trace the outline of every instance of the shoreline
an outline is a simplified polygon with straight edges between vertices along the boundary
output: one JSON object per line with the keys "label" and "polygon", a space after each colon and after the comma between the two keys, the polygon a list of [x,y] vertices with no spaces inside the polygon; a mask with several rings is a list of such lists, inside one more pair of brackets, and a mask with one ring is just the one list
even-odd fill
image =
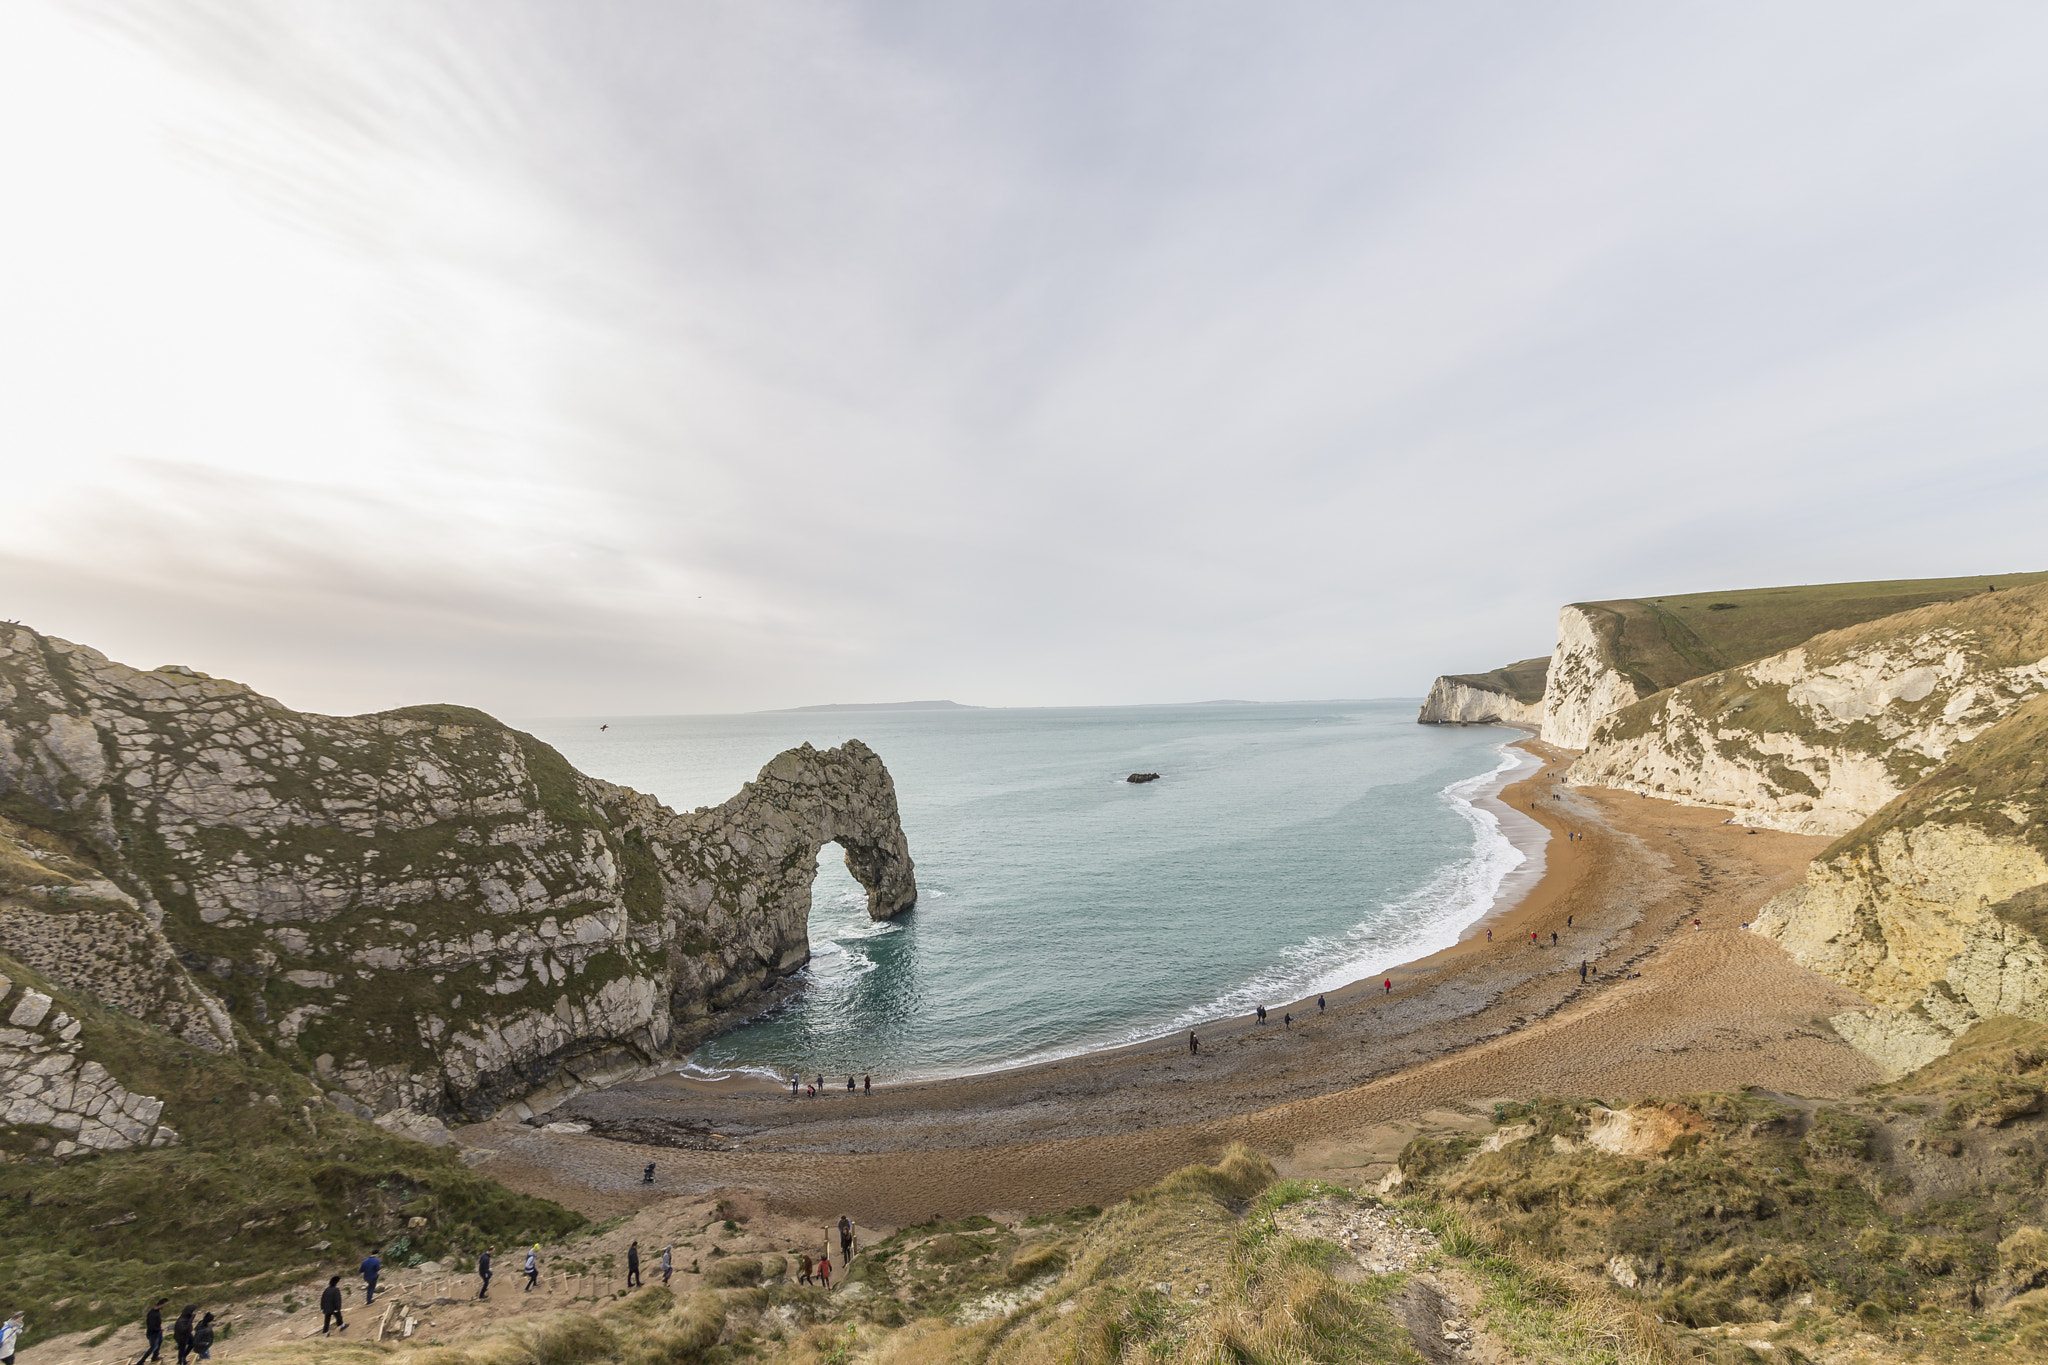
{"label": "shoreline", "polygon": [[[1493,770],[1450,783],[1440,795],[1472,782],[1483,784],[1464,798],[1470,806],[1492,818],[1498,832],[1523,859],[1505,873],[1482,910],[1452,930],[1454,942],[1320,989],[1266,1007],[1274,1018],[1313,1001],[1317,995],[1355,997],[1384,978],[1433,961],[1505,919],[1521,901],[1538,891],[1547,870],[1547,849],[1558,842],[1553,832],[1529,812],[1508,802],[1507,792],[1543,774],[1547,761],[1531,747],[1537,737],[1523,725],[1499,727],[1521,738],[1504,739],[1497,749],[1507,760]],[[1072,1051],[1002,1063],[987,1069],[893,1078],[887,1084],[894,1089],[1023,1076],[1043,1068],[1058,1067],[1097,1057],[1111,1057],[1183,1040],[1187,1033],[1256,1025],[1256,1012],[1212,1016],[1124,1042],[1077,1047]],[[690,1071],[687,1059],[658,1073],[661,1080],[704,1094],[786,1094],[787,1082],[759,1070],[737,1067],[725,1072]],[[1476,843],[1465,863],[1481,855]],[[1527,762],[1513,762],[1516,750]],[[750,1022],[758,1013],[735,1022]],[[543,1120],[553,1111],[539,1111]]]}
{"label": "shoreline", "polygon": [[[1420,961],[1392,997],[1368,989],[1335,993],[1326,1015],[1208,1030],[1197,1058],[1177,1039],[979,1077],[793,1100],[785,1090],[703,1091],[668,1076],[581,1095],[547,1117],[585,1129],[553,1132],[499,1119],[454,1132],[479,1167],[514,1187],[605,1217],[708,1190],[761,1198],[776,1209],[851,1213],[871,1227],[998,1209],[1034,1211],[1110,1201],[1241,1139],[1292,1172],[1375,1179],[1419,1126],[1484,1126],[1494,1099],[1558,1093],[1626,1100],[1756,1086],[1818,1096],[1848,1093],[1877,1079],[1875,1068],[1815,1019],[1859,1005],[1859,997],[1795,964],[1774,944],[1739,929],[1766,897],[1794,883],[1827,840],[1723,825],[1724,813],[1558,783],[1564,752],[1529,743],[1543,764],[1503,790],[1503,799],[1552,831],[1580,830],[1578,841],[1553,840],[1544,880],[1496,919],[1493,943],[1479,933]],[[646,1162],[659,1167],[655,1185],[640,1184]]]}

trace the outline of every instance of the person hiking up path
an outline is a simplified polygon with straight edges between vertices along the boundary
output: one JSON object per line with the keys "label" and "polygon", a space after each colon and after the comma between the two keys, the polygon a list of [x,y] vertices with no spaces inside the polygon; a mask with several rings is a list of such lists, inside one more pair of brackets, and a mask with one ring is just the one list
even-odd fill
{"label": "person hiking up path", "polygon": [[629,1246],[627,1253],[627,1288],[640,1287],[642,1283],[640,1269],[639,1247],[637,1241],[633,1241]]}
{"label": "person hiking up path", "polygon": [[22,1336],[25,1331],[25,1312],[17,1312],[0,1325],[0,1365],[15,1365],[15,1356]]}
{"label": "person hiking up path", "polygon": [[197,1310],[197,1304],[188,1304],[177,1317],[172,1328],[172,1336],[177,1349],[177,1365],[185,1365],[192,1350],[192,1340]]}
{"label": "person hiking up path", "polygon": [[852,1253],[854,1236],[853,1227],[848,1216],[843,1213],[838,1225],[843,1263],[850,1263]]}
{"label": "person hiking up path", "polygon": [[[215,1339],[214,1314],[210,1312],[205,1314],[195,1329],[193,1339],[193,1348],[199,1361],[209,1361],[211,1349]],[[11,1365],[11,1361],[4,1364]]]}
{"label": "person hiking up path", "polygon": [[477,1271],[481,1281],[481,1287],[477,1296],[478,1300],[487,1300],[492,1273],[492,1258],[496,1248],[490,1247],[478,1257]]}
{"label": "person hiking up path", "polygon": [[378,1278],[381,1272],[382,1264],[379,1249],[373,1248],[372,1252],[364,1259],[359,1268],[366,1287],[365,1304],[366,1308],[374,1301]]}
{"label": "person hiking up path", "polygon": [[673,1244],[671,1243],[662,1248],[660,1264],[663,1286],[669,1285],[673,1272]]}
{"label": "person hiking up path", "polygon": [[144,1328],[147,1345],[144,1352],[135,1364],[152,1360],[160,1361],[163,1332],[161,1309],[169,1300],[161,1296],[148,1310],[145,1317]]}
{"label": "person hiking up path", "polygon": [[524,1263],[524,1270],[527,1280],[522,1292],[531,1292],[538,1285],[539,1265],[538,1256],[539,1244],[535,1243],[527,1252]]}
{"label": "person hiking up path", "polygon": [[328,1336],[331,1327],[346,1332],[346,1325],[342,1315],[342,1293],[339,1287],[339,1275],[330,1276],[329,1284],[322,1294],[320,1304],[323,1314],[322,1337]]}

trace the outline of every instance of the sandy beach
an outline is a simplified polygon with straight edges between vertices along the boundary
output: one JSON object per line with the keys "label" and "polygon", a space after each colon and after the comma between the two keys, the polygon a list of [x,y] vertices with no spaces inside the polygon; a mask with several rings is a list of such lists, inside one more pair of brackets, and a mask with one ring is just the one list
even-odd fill
{"label": "sandy beach", "polygon": [[[1755,1085],[1809,1095],[1843,1094],[1877,1079],[1875,1070],[1820,1021],[1859,1001],[1741,928],[1768,897],[1794,882],[1826,840],[1730,826],[1723,811],[1679,807],[1625,793],[1562,787],[1558,771],[1570,756],[1524,740],[1543,764],[1498,797],[1551,831],[1540,880],[1476,924],[1457,945],[1375,979],[1329,994],[1328,1003],[1273,1001],[1266,1025],[1244,1018],[1202,1028],[1200,1056],[1190,1056],[1184,1037],[990,1075],[849,1094],[835,1076],[816,1100],[751,1085],[711,1085],[671,1075],[579,1096],[540,1121],[589,1126],[583,1134],[501,1119],[458,1131],[483,1169],[509,1184],[606,1218],[679,1198],[734,1192],[788,1217],[852,1215],[871,1229],[978,1211],[1028,1212],[1107,1202],[1241,1139],[1295,1172],[1374,1180],[1418,1126],[1478,1125],[1495,1098],[1554,1092],[1617,1100]],[[646,1162],[656,1162],[656,1184],[640,1183]]]}

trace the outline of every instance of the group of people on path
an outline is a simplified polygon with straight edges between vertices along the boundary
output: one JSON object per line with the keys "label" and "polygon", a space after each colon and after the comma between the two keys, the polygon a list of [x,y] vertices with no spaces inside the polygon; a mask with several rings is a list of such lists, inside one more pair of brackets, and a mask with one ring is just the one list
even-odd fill
{"label": "group of people on path", "polygon": [[[174,1321],[172,1329],[178,1364],[183,1365],[194,1356],[200,1361],[210,1360],[210,1353],[215,1340],[215,1315],[209,1312],[200,1317],[197,1304],[188,1304]],[[171,1300],[161,1296],[147,1311],[144,1326],[147,1346],[135,1365],[142,1365],[142,1361],[160,1361],[164,1335],[162,1309]],[[0,1353],[0,1360],[11,1365],[23,1318],[19,1313],[7,1325],[15,1330],[5,1338],[5,1351]]]}
{"label": "group of people on path", "polygon": [[[804,1083],[797,1074],[792,1074],[790,1081],[792,1098],[798,1097],[801,1091],[806,1097],[815,1098],[829,1091],[822,1073],[817,1076],[814,1083]],[[870,1095],[872,1088],[870,1075],[862,1075],[857,1086],[855,1077],[848,1075],[845,1088],[848,1093],[858,1092]]]}
{"label": "group of people on path", "polygon": [[[816,1284],[829,1290],[832,1267],[829,1242],[815,1263],[807,1252],[799,1255],[799,1284]],[[840,1244],[842,1265],[850,1264],[853,1252],[854,1228],[849,1216],[842,1214],[837,1226]]]}

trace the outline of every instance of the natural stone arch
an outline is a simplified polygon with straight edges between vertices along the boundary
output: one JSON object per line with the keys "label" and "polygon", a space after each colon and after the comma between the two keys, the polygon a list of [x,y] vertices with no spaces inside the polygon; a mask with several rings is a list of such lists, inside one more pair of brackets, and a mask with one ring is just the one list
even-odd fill
{"label": "natural stone arch", "polygon": [[808,924],[819,854],[827,843],[839,844],[848,870],[867,892],[867,911],[874,920],[890,919],[914,907],[917,897],[914,867],[900,819],[893,782],[879,755],[857,739],[822,752],[807,743],[777,755],[739,793],[721,805],[673,817],[666,827],[649,831],[671,848],[687,845],[701,874],[710,874],[690,898],[702,905],[708,931],[725,946],[733,979],[727,993],[751,975],[747,990],[768,977],[791,973],[810,959]]}

